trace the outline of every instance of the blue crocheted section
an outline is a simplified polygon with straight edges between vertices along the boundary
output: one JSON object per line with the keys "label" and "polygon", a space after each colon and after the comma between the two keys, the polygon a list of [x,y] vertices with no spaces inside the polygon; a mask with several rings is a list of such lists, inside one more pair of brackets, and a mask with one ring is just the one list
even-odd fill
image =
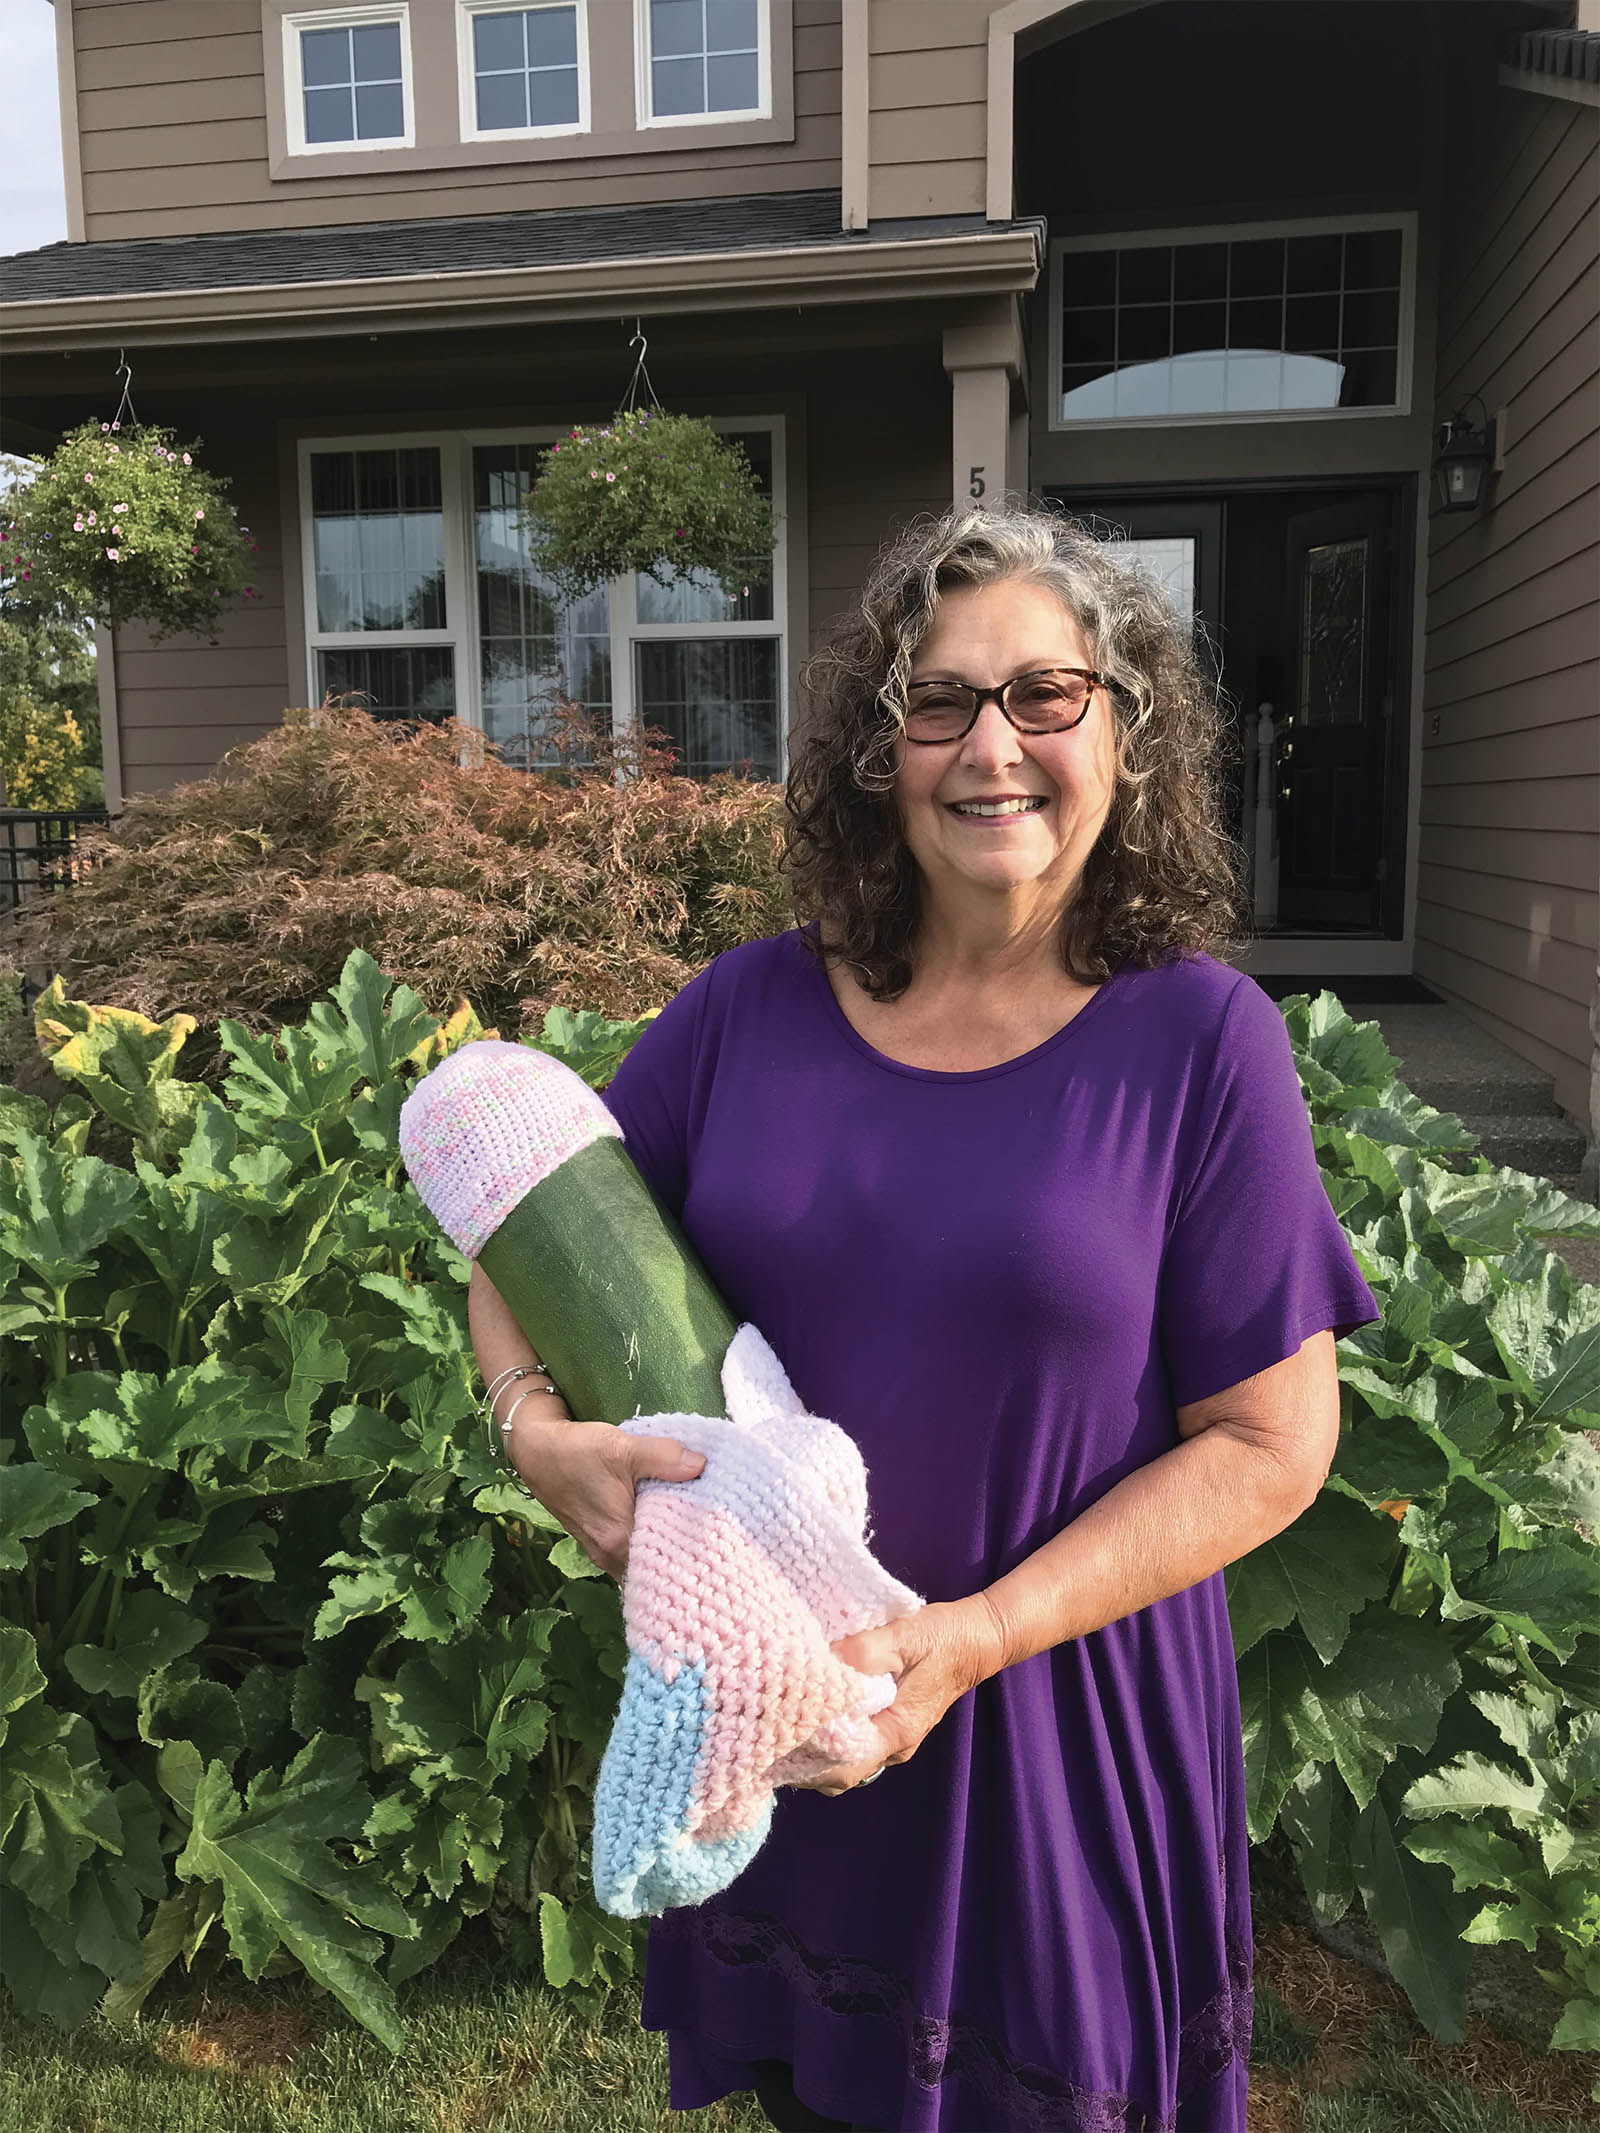
{"label": "blue crocheted section", "polygon": [[773,1813],[770,1799],[756,1826],[732,1836],[703,1843],[684,1833],[696,1765],[709,1720],[702,1664],[684,1665],[670,1684],[639,1655],[629,1655],[620,1708],[603,1757],[594,1798],[593,1874],[596,1897],[604,1911],[623,1917],[653,1916],[673,1906],[697,1904],[729,1885],[751,1860],[767,1835]]}

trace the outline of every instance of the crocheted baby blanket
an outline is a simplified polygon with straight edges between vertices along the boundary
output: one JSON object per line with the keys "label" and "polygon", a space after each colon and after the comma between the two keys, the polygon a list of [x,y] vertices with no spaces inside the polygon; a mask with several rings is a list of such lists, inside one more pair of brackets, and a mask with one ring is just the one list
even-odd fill
{"label": "crocheted baby blanket", "polygon": [[593,1886],[604,1910],[630,1918],[701,1901],[731,1883],[768,1835],[777,1787],[813,1775],[834,1760],[864,1760],[880,1739],[871,1718],[894,1701],[894,1676],[866,1676],[831,1654],[830,1642],[918,1610],[923,1600],[879,1565],[868,1547],[866,1474],[858,1448],[836,1423],[807,1414],[765,1338],[748,1323],[736,1333],[721,1367],[728,1418],[668,1414],[636,1418],[619,1425],[634,1434],[671,1436],[706,1457],[695,1481],[640,1483],[622,1599],[629,1654],[621,1705],[603,1758],[594,1803]]}
{"label": "crocheted baby blanket", "polygon": [[[629,1652],[621,1703],[603,1759],[594,1804],[593,1876],[598,1901],[615,1915],[638,1916],[704,1900],[741,1873],[768,1833],[777,1786],[809,1777],[836,1759],[866,1759],[877,1747],[871,1717],[894,1701],[893,1676],[867,1676],[835,1659],[829,1643],[919,1609],[922,1599],[878,1565],[867,1545],[867,1480],[857,1446],[835,1423],[806,1413],[772,1350],[753,1325],[737,1331],[721,1366],[727,1418],[657,1413],[618,1424],[636,1434],[671,1436],[706,1456],[695,1481],[640,1483],[622,1600]],[[429,1210],[464,1253],[474,1258],[530,1191],[593,1141],[621,1130],[595,1094],[565,1065],[526,1046],[485,1039],[462,1048],[421,1080],[402,1108],[399,1139],[408,1172]]]}

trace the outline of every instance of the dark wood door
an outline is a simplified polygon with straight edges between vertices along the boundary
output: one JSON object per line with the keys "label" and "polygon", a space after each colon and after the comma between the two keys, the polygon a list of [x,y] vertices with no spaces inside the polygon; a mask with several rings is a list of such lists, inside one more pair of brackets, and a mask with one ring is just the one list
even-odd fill
{"label": "dark wood door", "polygon": [[1378,928],[1383,901],[1387,736],[1393,712],[1392,577],[1394,566],[1394,499],[1370,490],[1288,517],[1287,570],[1292,641],[1286,648],[1286,712],[1278,749],[1278,926],[1314,929]]}

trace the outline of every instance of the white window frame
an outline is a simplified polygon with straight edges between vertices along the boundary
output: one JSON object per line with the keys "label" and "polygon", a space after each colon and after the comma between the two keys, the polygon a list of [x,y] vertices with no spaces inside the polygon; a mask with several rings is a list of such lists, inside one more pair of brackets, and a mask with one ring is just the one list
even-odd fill
{"label": "white window frame", "polygon": [[[565,437],[570,424],[304,436],[298,441],[297,462],[302,591],[308,692],[319,692],[318,655],[323,650],[450,647],[453,653],[457,718],[482,730],[482,656],[474,520],[473,447],[518,443],[542,447]],[[446,626],[436,630],[323,631],[317,625],[311,462],[312,455],[375,450],[429,448],[440,450]],[[771,618],[753,620],[642,623],[638,618],[637,585],[632,575],[612,580],[608,586],[613,732],[621,734],[638,724],[637,645],[645,641],[768,638],[776,641],[778,778],[788,775],[790,615],[786,417],[775,415],[706,416],[717,433],[769,432],[772,438],[772,500],[777,539],[773,557]]]}
{"label": "white window frame", "polygon": [[637,123],[640,131],[744,123],[771,118],[773,105],[771,0],[756,0],[758,52],[758,104],[735,111],[708,111],[660,116],[654,115],[650,15],[650,0],[634,0]]}
{"label": "white window frame", "polygon": [[[1122,429],[1177,428],[1405,418],[1411,414],[1415,341],[1417,218],[1415,211],[1399,211],[1134,231],[1115,231],[1053,239],[1050,248],[1050,281],[1047,428],[1054,433]],[[1075,418],[1061,414],[1063,260],[1079,252],[1344,233],[1398,228],[1402,237],[1395,401],[1383,405]]]}
{"label": "white window frame", "polygon": [[[465,142],[503,142],[568,137],[589,132],[591,123],[589,47],[587,0],[458,0],[456,16],[460,138]],[[578,91],[578,121],[521,128],[479,129],[476,119],[477,100],[473,24],[478,17],[495,14],[551,11],[557,8],[575,8]]]}
{"label": "white window frame", "polygon": [[[352,153],[367,154],[415,147],[413,69],[408,0],[392,0],[388,3],[302,11],[282,17],[285,136],[289,157]],[[377,26],[397,24],[400,32],[403,134],[376,139],[308,143],[305,136],[304,84],[300,35],[303,30]]]}

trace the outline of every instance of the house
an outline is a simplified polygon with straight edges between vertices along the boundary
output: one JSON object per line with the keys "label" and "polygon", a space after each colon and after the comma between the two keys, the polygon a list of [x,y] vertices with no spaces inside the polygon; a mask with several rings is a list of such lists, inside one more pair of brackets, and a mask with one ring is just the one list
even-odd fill
{"label": "house", "polygon": [[[201,773],[292,704],[359,688],[390,713],[459,712],[511,748],[536,748],[541,708],[560,692],[672,731],[691,770],[744,760],[781,774],[805,646],[905,516],[1012,486],[1051,495],[1159,571],[1209,642],[1236,718],[1225,771],[1257,898],[1256,972],[1347,983],[1421,979],[1544,1072],[1579,1120],[1595,1100],[1600,584],[1596,290],[1600,0],[1427,0],[323,0],[55,0],[71,241],[5,262],[6,443],[32,449],[115,400],[118,350],[127,351],[138,413],[202,438],[260,546],[259,594],[208,642],[151,643],[131,629],[103,649],[108,786],[114,799]],[[774,497],[783,530],[773,568],[739,596],[631,582],[561,610],[525,568],[514,515],[544,443],[616,405],[631,377],[636,321],[659,397],[741,437]],[[1443,429],[1446,477],[1482,494],[1468,510],[1433,500]]]}

